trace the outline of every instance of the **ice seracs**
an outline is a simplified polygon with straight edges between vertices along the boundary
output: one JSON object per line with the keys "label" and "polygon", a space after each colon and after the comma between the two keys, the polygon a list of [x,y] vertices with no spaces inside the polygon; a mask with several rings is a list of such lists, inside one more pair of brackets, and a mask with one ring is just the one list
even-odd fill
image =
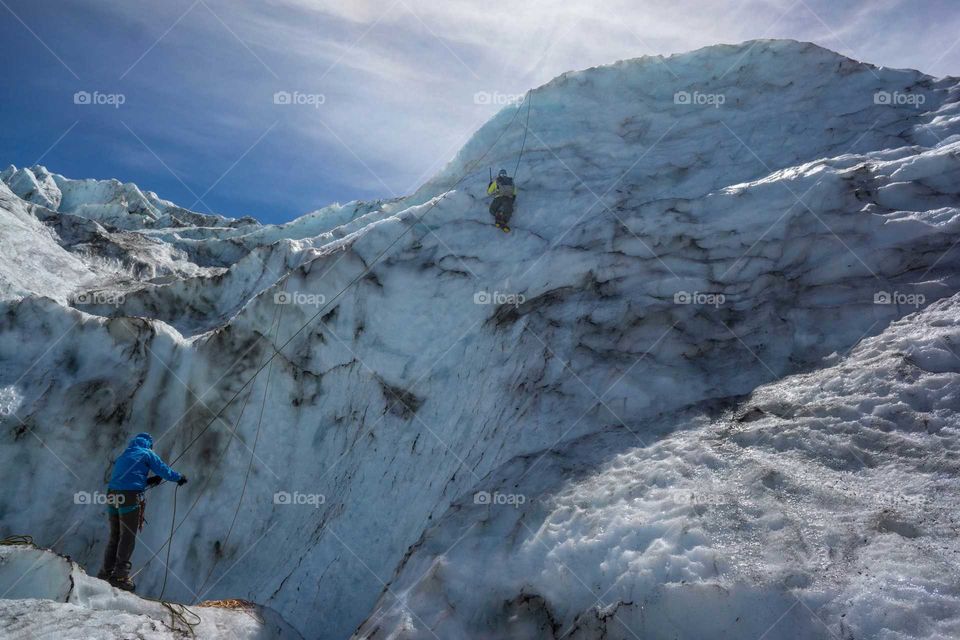
{"label": "ice seracs", "polygon": [[[68,522],[80,523],[57,547],[86,564],[94,564],[105,534],[98,508],[69,502],[74,490],[97,491],[110,457],[134,431],[150,430],[162,455],[180,453],[269,355],[316,315],[276,358],[269,387],[259,376],[179,463],[211,483],[176,534],[167,596],[186,602],[216,561],[214,597],[238,597],[271,606],[303,633],[403,638],[531,635],[597,638],[722,623],[732,637],[748,637],[785,610],[797,634],[824,635],[811,610],[842,637],[908,637],[910,624],[933,637],[953,634],[957,609],[936,555],[911,544],[953,552],[954,536],[941,515],[878,511],[875,491],[855,515],[825,485],[885,487],[910,473],[910,491],[956,489],[956,470],[945,462],[934,470],[927,457],[953,446],[951,313],[958,272],[960,145],[957,80],[867,65],[803,42],[757,41],[573,72],[533,90],[526,150],[517,177],[519,195],[509,237],[493,228],[484,197],[488,166],[513,168],[524,130],[513,105],[482,127],[443,171],[405,199],[329,206],[281,226],[191,213],[128,185],[67,181],[38,168],[0,191],[4,246],[38,248],[1,263],[0,387],[17,399],[15,412],[2,418],[9,441],[0,451],[4,467],[35,478],[52,500],[26,504],[12,493],[0,493],[4,520],[52,545]],[[222,542],[240,494],[235,481],[250,461],[260,411],[242,410],[246,398],[266,415],[241,513],[228,544]],[[151,523],[135,564],[163,545],[167,532]],[[56,209],[34,199],[46,174],[61,192]],[[866,345],[886,344],[893,330],[903,339],[879,360],[864,356]],[[912,343],[924,370],[890,365]],[[154,564],[137,579],[144,594],[158,587],[162,574]],[[168,515],[171,495],[156,490],[149,512]],[[894,545],[904,556],[895,563],[870,560]],[[180,498],[192,504],[203,485],[191,481]],[[848,398],[832,389],[864,377]],[[922,336],[937,334],[941,348],[921,348]],[[934,407],[940,430],[920,429]],[[884,397],[880,381],[905,379]],[[75,474],[68,492],[61,461]],[[283,492],[311,500],[275,501]],[[885,601],[897,615],[879,615]]]}
{"label": "ice seracs", "polygon": [[823,368],[758,387],[748,398],[729,409],[703,406],[651,421],[638,433],[614,427],[535,455],[519,456],[478,482],[474,495],[463,496],[415,545],[356,638],[578,638],[691,637],[876,638],[953,638],[960,632],[960,541],[956,451],[960,444],[956,387],[960,377],[960,295],[954,295],[896,322]]}

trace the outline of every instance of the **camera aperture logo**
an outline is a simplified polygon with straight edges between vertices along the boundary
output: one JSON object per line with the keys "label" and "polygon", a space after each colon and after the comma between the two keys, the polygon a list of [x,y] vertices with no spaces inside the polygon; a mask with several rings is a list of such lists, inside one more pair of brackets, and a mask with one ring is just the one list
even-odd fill
{"label": "camera aperture logo", "polygon": [[325,95],[320,93],[305,93],[297,91],[278,91],[273,94],[273,104],[278,105],[311,106],[317,109],[326,102]]}
{"label": "camera aperture logo", "polygon": [[487,291],[479,291],[474,294],[473,299],[474,303],[480,305],[487,305],[491,304],[500,305],[512,305],[516,307],[524,303],[526,299],[523,294],[515,293],[508,293],[495,291],[491,292]]}
{"label": "camera aperture logo", "polygon": [[97,91],[90,92],[86,91],[78,91],[73,94],[73,101],[75,105],[111,106],[117,109],[126,102],[125,94],[119,93],[104,93]]}
{"label": "camera aperture logo", "polygon": [[121,306],[125,301],[125,295],[122,293],[106,291],[95,291],[93,292],[84,292],[73,296],[72,301],[74,305],[100,305]]}
{"label": "camera aperture logo", "polygon": [[474,104],[481,105],[505,106],[511,104],[522,104],[525,99],[526,94],[522,93],[519,94],[483,91],[479,91],[474,94],[473,98]]}
{"label": "camera aperture logo", "polygon": [[926,102],[926,96],[922,94],[910,93],[895,91],[891,92],[885,91],[878,91],[874,93],[874,103],[878,105],[891,106],[910,106],[914,108],[918,108]]}
{"label": "camera aperture logo", "polygon": [[325,503],[325,495],[314,493],[302,493],[298,491],[291,492],[281,491],[275,493],[273,497],[273,503],[276,505],[310,506],[314,508],[318,508]]}
{"label": "camera aperture logo", "polygon": [[286,305],[311,306],[319,307],[326,303],[326,298],[323,294],[281,291],[274,294],[274,300],[275,304]]}
{"label": "camera aperture logo", "polygon": [[73,500],[74,504],[81,505],[86,505],[109,506],[118,507],[123,505],[125,501],[125,496],[121,494],[104,493],[99,491],[90,492],[84,491],[74,492]]}
{"label": "camera aperture logo", "polygon": [[479,491],[474,494],[474,504],[481,505],[501,506],[506,505],[518,508],[527,502],[526,496],[522,494],[508,494],[496,492]]}
{"label": "camera aperture logo", "polygon": [[718,308],[724,304],[726,299],[725,295],[721,293],[712,293],[679,291],[674,294],[674,304],[710,306]]}
{"label": "camera aperture logo", "polygon": [[896,291],[892,292],[882,291],[874,293],[874,304],[911,306],[918,308],[925,303],[925,296],[922,294],[908,294]]}
{"label": "camera aperture logo", "polygon": [[704,93],[697,91],[692,92],[684,91],[679,91],[675,93],[673,98],[674,104],[681,105],[706,106],[711,106],[717,109],[727,101],[724,93]]}

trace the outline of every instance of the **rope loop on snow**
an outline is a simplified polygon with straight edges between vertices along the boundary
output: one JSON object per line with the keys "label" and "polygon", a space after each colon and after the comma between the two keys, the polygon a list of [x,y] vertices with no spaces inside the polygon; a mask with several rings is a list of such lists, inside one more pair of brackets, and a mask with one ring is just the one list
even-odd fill
{"label": "rope loop on snow", "polygon": [[[175,633],[188,633],[192,639],[196,637],[195,629],[202,621],[199,615],[192,611],[185,605],[159,600],[160,604],[170,612],[171,618],[170,625],[162,623]],[[177,622],[181,623],[184,628],[177,628]],[[188,619],[188,616],[195,618],[195,621]]]}
{"label": "rope loop on snow", "polygon": [[28,535],[15,534],[6,537],[0,540],[0,545],[5,546],[35,546],[32,536]]}

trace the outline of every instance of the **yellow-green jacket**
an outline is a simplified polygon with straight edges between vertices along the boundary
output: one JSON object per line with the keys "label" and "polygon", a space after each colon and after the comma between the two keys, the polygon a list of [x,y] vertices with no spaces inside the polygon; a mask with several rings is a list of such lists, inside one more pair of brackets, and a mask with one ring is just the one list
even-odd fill
{"label": "yellow-green jacket", "polygon": [[517,190],[512,178],[503,179],[498,177],[488,184],[487,195],[497,197],[505,196],[510,197],[516,197]]}

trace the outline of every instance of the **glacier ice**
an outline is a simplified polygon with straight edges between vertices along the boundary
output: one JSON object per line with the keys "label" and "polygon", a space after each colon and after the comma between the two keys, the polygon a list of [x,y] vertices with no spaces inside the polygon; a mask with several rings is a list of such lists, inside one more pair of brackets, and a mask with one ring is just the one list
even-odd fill
{"label": "glacier ice", "polygon": [[[175,458],[281,343],[268,387],[259,375],[178,463],[194,480],[179,493],[191,513],[177,521],[167,595],[177,601],[239,597],[270,606],[302,633],[332,638],[623,637],[669,634],[687,637],[957,637],[960,620],[956,589],[956,340],[960,139],[957,80],[863,64],[808,43],[756,41],[566,73],[490,119],[440,173],[407,198],[331,205],[279,226],[192,212],[128,183],[70,180],[37,166],[0,172],[0,374],[5,474],[35,479],[26,492],[0,492],[4,529],[32,535],[94,569],[106,535],[99,510],[71,500],[75,491],[97,492],[112,455],[133,431],[152,431],[161,455]],[[484,198],[488,165],[512,167],[524,132],[517,108],[531,113],[512,235],[492,229]],[[172,494],[153,490],[138,566],[163,547]],[[223,542],[252,452],[261,400],[266,410],[240,517],[228,543]],[[138,577],[142,593],[158,592],[163,572],[158,560]],[[216,562],[210,593],[196,592]],[[322,499],[276,501],[278,494]]]}

